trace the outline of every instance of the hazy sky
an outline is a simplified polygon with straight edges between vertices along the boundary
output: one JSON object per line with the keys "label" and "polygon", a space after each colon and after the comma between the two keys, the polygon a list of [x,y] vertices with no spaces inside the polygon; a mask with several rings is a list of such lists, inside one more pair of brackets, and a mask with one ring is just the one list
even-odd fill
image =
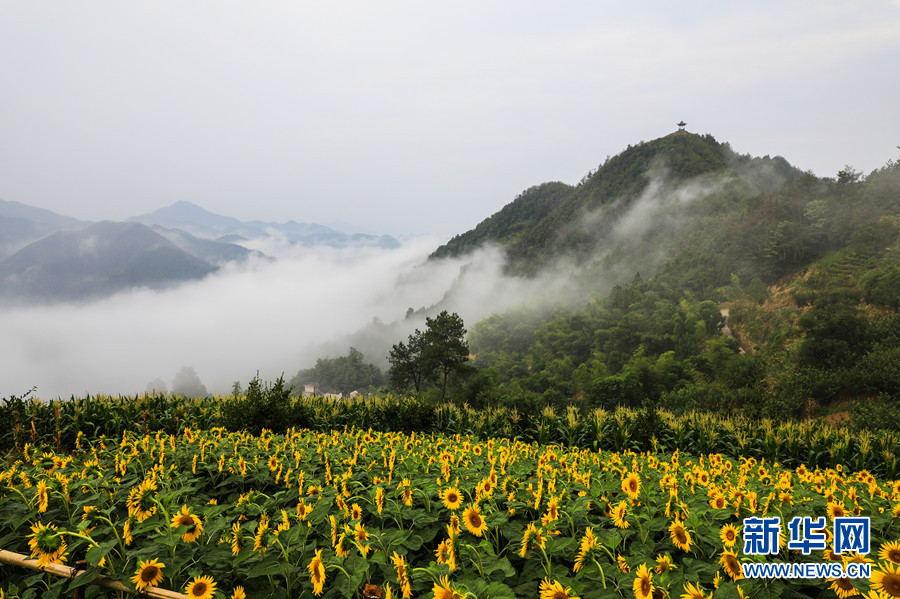
{"label": "hazy sky", "polygon": [[374,232],[450,235],[468,229],[532,185],[552,179],[572,183],[629,144],[666,135],[684,118],[690,131],[712,134],[741,153],[782,155],[798,167],[831,177],[847,163],[866,173],[900,154],[900,0],[707,2],[494,2],[489,0],[442,2],[155,0],[151,2],[78,0],[0,0],[0,197],[87,219],[122,219],[185,199],[243,220],[343,221]]}

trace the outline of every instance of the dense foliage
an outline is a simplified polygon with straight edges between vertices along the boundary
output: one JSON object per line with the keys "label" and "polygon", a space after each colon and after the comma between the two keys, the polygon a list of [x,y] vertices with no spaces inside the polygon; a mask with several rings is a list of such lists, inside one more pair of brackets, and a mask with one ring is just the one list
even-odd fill
{"label": "dense foliage", "polygon": [[[838,468],[787,467],[748,457],[733,459],[717,454],[607,452],[505,439],[352,430],[320,432],[290,429],[285,435],[230,433],[220,428],[197,430],[186,427],[178,435],[125,432],[119,439],[79,437],[74,454],[57,453],[45,446],[28,444],[0,469],[0,545],[45,563],[82,561],[83,574],[72,580],[0,564],[0,588],[7,598],[58,597],[103,576],[135,589],[162,588],[183,589],[190,597],[300,597],[419,596],[510,599],[540,595],[563,598],[652,597],[655,589],[670,595],[704,596],[716,589],[716,597],[806,597],[883,587],[895,581],[899,559],[895,520],[900,508],[900,483]],[[776,513],[783,519],[864,514],[871,517],[871,553],[835,555],[831,548],[801,553],[784,547],[767,557],[740,554],[743,518]],[[871,578],[745,580],[740,564],[774,561],[801,563],[875,562]],[[97,597],[101,590],[90,587],[85,596]]]}

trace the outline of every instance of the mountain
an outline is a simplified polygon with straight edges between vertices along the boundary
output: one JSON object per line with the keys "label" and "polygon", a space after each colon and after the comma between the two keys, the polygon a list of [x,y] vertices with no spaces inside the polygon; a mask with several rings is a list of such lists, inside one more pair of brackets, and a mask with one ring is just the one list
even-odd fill
{"label": "mountain", "polygon": [[575,186],[557,182],[545,183],[529,188],[498,212],[478,224],[474,229],[456,236],[435,251],[431,258],[459,256],[485,243],[499,244],[506,249],[512,272],[530,274],[563,255],[581,261],[596,257],[601,246],[606,249],[615,228],[638,200],[649,193],[676,198],[678,189],[687,182],[703,180],[709,187],[715,182],[729,181],[757,191],[779,187],[785,182],[799,177],[803,174],[782,158],[753,158],[736,154],[728,144],[720,143],[711,136],[680,131],[652,141],[640,143],[607,160]]}
{"label": "mountain", "polygon": [[58,214],[48,210],[30,206],[17,202],[0,200],[0,260],[8,256],[29,243],[60,229],[77,226],[84,223],[76,219]]}
{"label": "mountain", "polygon": [[[900,162],[891,161],[866,176],[847,166],[832,179],[801,172],[780,158],[742,156],[710,137],[681,133],[628,148],[573,187],[554,182],[532,187],[474,229],[456,237],[433,255],[463,255],[478,244],[491,242],[505,249],[512,273],[541,275],[562,270],[569,275],[552,296],[575,299],[549,307],[532,300],[468,325],[475,376],[455,383],[454,400],[471,406],[514,405],[522,413],[540,413],[547,405],[564,414],[569,404],[585,411],[623,406],[736,413],[774,419],[827,418],[876,429],[900,430],[900,187]],[[652,410],[642,434],[655,435]]]}
{"label": "mountain", "polygon": [[317,246],[321,245],[333,247],[362,246],[376,246],[388,249],[399,247],[399,242],[389,235],[347,234],[316,223],[299,223],[293,220],[283,223],[276,223],[257,220],[246,222],[230,217],[212,213],[197,205],[186,201],[180,201],[150,213],[131,218],[130,221],[186,231],[196,236],[212,239],[251,239],[279,235],[284,237],[289,243],[310,246]]}
{"label": "mountain", "polygon": [[136,287],[163,288],[187,281],[199,279],[215,271],[221,262],[246,258],[251,252],[239,246],[195,239],[185,233],[153,229],[143,224],[105,221],[70,230],[58,231],[31,243],[0,262],[0,297],[6,301],[50,302],[91,300]]}

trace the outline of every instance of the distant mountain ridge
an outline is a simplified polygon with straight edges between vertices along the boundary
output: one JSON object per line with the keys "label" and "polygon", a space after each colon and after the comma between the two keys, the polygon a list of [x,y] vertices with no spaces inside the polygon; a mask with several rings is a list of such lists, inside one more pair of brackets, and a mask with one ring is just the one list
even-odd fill
{"label": "distant mountain ridge", "polygon": [[180,229],[197,236],[215,239],[225,237],[234,240],[236,235],[246,239],[268,237],[275,233],[283,235],[289,243],[314,246],[323,245],[334,247],[359,246],[376,246],[388,249],[399,247],[399,241],[388,235],[372,235],[360,233],[348,234],[314,223],[299,223],[293,220],[282,223],[269,222],[257,220],[245,222],[231,217],[215,214],[191,202],[180,201],[171,205],[143,215],[132,217],[129,221]]}
{"label": "distant mountain ridge", "polygon": [[190,202],[182,202],[121,222],[88,222],[16,202],[0,200],[0,300],[4,303],[51,303],[94,300],[133,288],[161,289],[200,279],[214,272],[225,263],[246,261],[250,256],[264,257],[261,253],[240,245],[250,239],[278,235],[294,245],[339,247],[374,246],[390,249],[401,245],[391,236],[342,233],[321,225],[292,222],[285,223],[247,222],[210,212]]}

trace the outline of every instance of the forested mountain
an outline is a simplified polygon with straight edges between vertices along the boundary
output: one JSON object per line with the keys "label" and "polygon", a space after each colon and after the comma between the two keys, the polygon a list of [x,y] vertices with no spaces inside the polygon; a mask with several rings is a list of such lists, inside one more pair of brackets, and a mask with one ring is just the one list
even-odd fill
{"label": "forested mountain", "polygon": [[900,222],[900,163],[892,161],[866,176],[847,167],[830,179],[799,171],[782,158],[750,158],[709,137],[682,132],[630,147],[604,163],[576,186],[548,183],[532,187],[474,229],[454,238],[431,257],[462,256],[484,242],[505,247],[511,273],[536,277],[545,269],[571,268],[572,278],[587,283],[555,291],[560,296],[575,295],[579,301],[551,310],[526,303],[469,325],[475,375],[454,381],[453,396],[472,405],[504,404],[532,413],[544,406],[612,407],[620,405],[736,411],[762,416],[851,418],[860,425],[900,429]]}
{"label": "forested mountain", "polygon": [[643,199],[670,199],[683,205],[685,193],[713,191],[714,187],[728,185],[731,195],[766,191],[779,187],[786,181],[799,178],[803,174],[782,158],[753,158],[736,154],[728,144],[719,143],[710,135],[702,136],[682,131],[648,142],[642,142],[607,160],[575,186],[558,183],[546,183],[529,188],[501,210],[479,224],[475,229],[456,236],[433,253],[434,258],[460,255],[486,242],[497,243],[506,247],[512,272],[532,273],[562,255],[567,255],[583,262],[594,259],[609,246],[610,239],[622,219],[634,214],[635,203]]}

